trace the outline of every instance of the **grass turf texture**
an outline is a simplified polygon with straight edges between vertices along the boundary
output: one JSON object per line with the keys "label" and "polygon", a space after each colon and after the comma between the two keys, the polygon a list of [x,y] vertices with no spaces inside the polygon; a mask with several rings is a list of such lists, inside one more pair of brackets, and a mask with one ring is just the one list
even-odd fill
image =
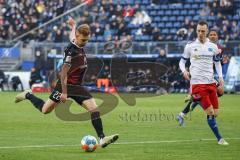
{"label": "grass turf texture", "polygon": [[[120,100],[117,108],[111,112],[103,116],[104,129],[106,134],[120,133],[120,138],[118,144],[114,144],[104,149],[98,148],[94,153],[86,153],[80,149],[79,145],[82,137],[89,134],[97,137],[90,121],[80,122],[65,122],[57,118],[54,112],[48,115],[43,115],[37,110],[32,107],[30,102],[25,101],[15,105],[14,98],[17,93],[11,92],[0,93],[0,94],[1,99],[0,104],[0,160],[30,160],[34,159],[41,160],[46,160],[53,159],[64,160],[68,159],[75,160],[87,160],[91,159],[102,160],[134,160],[138,159],[143,160],[163,160],[182,159],[186,160],[191,159],[202,160],[206,159],[211,160],[234,160],[239,159],[240,153],[240,122],[239,115],[240,111],[239,104],[240,95],[224,95],[220,101],[221,108],[220,115],[217,119],[218,125],[223,136],[229,138],[237,138],[235,139],[226,139],[231,144],[228,146],[218,146],[214,136],[207,124],[205,115],[200,107],[197,107],[188,119],[185,127],[179,127],[173,117],[184,107],[183,99],[185,95],[181,94],[166,95],[155,97],[137,99],[137,104],[133,107],[128,106],[126,103]],[[71,108],[72,113],[78,113],[85,110],[78,107],[75,102]],[[36,94],[42,98],[47,99],[48,94]],[[211,139],[201,141],[201,139]],[[3,148],[5,147],[14,147],[12,148]]]}

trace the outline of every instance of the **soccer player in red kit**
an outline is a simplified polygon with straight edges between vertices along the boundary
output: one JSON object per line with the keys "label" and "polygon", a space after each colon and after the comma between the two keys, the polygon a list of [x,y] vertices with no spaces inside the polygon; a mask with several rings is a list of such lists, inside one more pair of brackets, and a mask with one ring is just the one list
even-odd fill
{"label": "soccer player in red kit", "polygon": [[32,90],[27,90],[17,95],[15,101],[17,103],[26,99],[30,101],[38,110],[44,114],[50,113],[57,106],[59,102],[65,102],[69,98],[73,99],[77,103],[85,108],[91,114],[91,118],[92,124],[100,140],[100,146],[104,148],[109,144],[115,142],[118,138],[118,134],[113,135],[109,136],[105,136],[103,129],[102,121],[100,117],[100,112],[96,104],[94,99],[88,91],[84,88],[83,84],[83,80],[87,67],[87,63],[86,54],[84,48],[83,48],[90,39],[90,27],[86,24],[81,25],[76,28],[74,19],[70,18],[68,22],[72,30],[70,37],[70,41],[71,41],[67,47],[64,52],[64,56],[63,63],[61,70],[61,75],[55,87],[48,100],[45,102],[41,99],[35,96],[31,91]]}
{"label": "soccer player in red kit", "polygon": [[[222,137],[219,132],[216,120],[216,116],[218,115],[218,99],[217,95],[216,84],[214,80],[214,74],[213,65],[214,63],[219,79],[219,84],[222,88],[224,85],[222,74],[222,69],[220,61],[218,58],[219,54],[219,50],[216,44],[210,42],[207,37],[208,31],[208,24],[204,21],[200,21],[197,26],[197,38],[195,41],[188,43],[185,47],[184,52],[180,61],[179,66],[182,72],[185,79],[190,80],[190,84],[192,88],[192,96],[195,101],[199,100],[207,116],[207,121],[209,126],[213,132],[217,139],[219,145],[229,145]],[[190,72],[186,70],[185,65],[187,59],[190,59],[191,64],[189,68]]]}

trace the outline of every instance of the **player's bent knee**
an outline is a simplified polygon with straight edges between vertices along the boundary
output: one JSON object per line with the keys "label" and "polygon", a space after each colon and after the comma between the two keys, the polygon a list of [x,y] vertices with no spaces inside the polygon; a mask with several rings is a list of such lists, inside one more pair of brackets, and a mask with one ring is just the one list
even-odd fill
{"label": "player's bent knee", "polygon": [[100,111],[96,104],[95,100],[92,98],[84,101],[83,100],[83,104],[87,109],[88,111],[92,113],[93,112],[99,112]]}
{"label": "player's bent knee", "polygon": [[52,111],[47,108],[42,108],[42,112],[43,114],[47,114],[51,112]]}
{"label": "player's bent knee", "polygon": [[216,118],[219,114],[218,110],[214,110],[214,115]]}
{"label": "player's bent knee", "polygon": [[211,105],[210,107],[208,107],[205,111],[207,115],[214,115],[214,111]]}

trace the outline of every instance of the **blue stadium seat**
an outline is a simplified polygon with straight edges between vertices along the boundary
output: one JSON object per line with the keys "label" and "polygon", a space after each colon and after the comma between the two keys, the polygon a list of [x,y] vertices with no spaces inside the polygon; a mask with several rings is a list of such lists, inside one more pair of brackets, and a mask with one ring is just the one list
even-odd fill
{"label": "blue stadium seat", "polygon": [[177,22],[173,23],[173,26],[176,28],[180,28],[181,27],[181,23],[180,22]]}
{"label": "blue stadium seat", "polygon": [[184,21],[184,16],[180,16],[176,19],[179,21]]}
{"label": "blue stadium seat", "polygon": [[177,20],[176,16],[171,16],[170,18],[169,16],[169,21],[171,21],[175,22]]}
{"label": "blue stadium seat", "polygon": [[216,20],[215,16],[208,16],[207,19],[209,21],[215,21]]}
{"label": "blue stadium seat", "polygon": [[152,27],[157,27],[157,23],[151,23],[152,25]]}
{"label": "blue stadium seat", "polygon": [[164,16],[163,18],[162,16],[162,21],[166,22],[169,21],[168,16]]}
{"label": "blue stadium seat", "polygon": [[159,5],[155,5],[154,8],[156,10],[160,10],[161,8],[161,6]]}
{"label": "blue stadium seat", "polygon": [[143,41],[150,41],[152,37],[148,35],[143,35],[140,39]]}
{"label": "blue stadium seat", "polygon": [[211,29],[213,26],[213,22],[212,21],[208,21],[208,24]]}
{"label": "blue stadium seat", "polygon": [[180,15],[187,15],[187,10],[181,10]]}
{"label": "blue stadium seat", "polygon": [[202,3],[200,4],[199,5],[199,9],[201,9],[205,7],[205,5],[206,4]]}
{"label": "blue stadium seat", "polygon": [[97,36],[97,41],[101,42],[104,41],[104,37],[102,36]]}
{"label": "blue stadium seat", "polygon": [[184,9],[191,9],[191,5],[189,4],[185,4],[184,7]]}
{"label": "blue stadium seat", "polygon": [[134,30],[131,30],[131,35],[135,35],[136,31],[137,30],[132,29]]}
{"label": "blue stadium seat", "polygon": [[162,4],[164,5],[160,5],[160,9],[168,10],[166,9],[168,9],[168,5]]}
{"label": "blue stadium seat", "polygon": [[240,20],[240,16],[238,15],[234,15],[232,19],[234,20],[238,20],[239,21]]}
{"label": "blue stadium seat", "polygon": [[153,9],[152,5],[147,5],[146,9],[148,10],[152,10]]}
{"label": "blue stadium seat", "polygon": [[174,7],[175,5],[175,9],[184,9],[184,6],[181,2],[180,4],[175,4]]}
{"label": "blue stadium seat", "polygon": [[159,10],[158,13],[158,15],[164,15],[164,11],[163,10]]}
{"label": "blue stadium seat", "polygon": [[194,21],[198,21],[200,18],[200,16],[199,15],[195,15],[193,18]]}
{"label": "blue stadium seat", "polygon": [[176,8],[175,5],[169,5],[169,7],[168,5],[169,9],[174,10]]}
{"label": "blue stadium seat", "polygon": [[172,22],[167,22],[165,26],[169,28],[172,28],[173,26]]}
{"label": "blue stadium seat", "polygon": [[155,11],[150,11],[150,16],[156,16],[157,14],[157,12]]}
{"label": "blue stadium seat", "polygon": [[191,15],[195,15],[195,13],[196,15],[195,10],[189,10],[188,14]]}
{"label": "blue stadium seat", "polygon": [[193,2],[201,3],[205,3],[206,0],[196,0]]}
{"label": "blue stadium seat", "polygon": [[165,15],[172,15],[172,11],[170,10],[166,10]]}
{"label": "blue stadium seat", "polygon": [[169,33],[169,29],[163,29],[162,32],[162,34],[168,34]]}
{"label": "blue stadium seat", "polygon": [[175,28],[171,28],[170,31],[171,34],[176,34],[177,33],[177,29]]}
{"label": "blue stadium seat", "polygon": [[165,26],[165,25],[162,21],[160,24],[159,22],[157,26],[160,28],[164,28]]}
{"label": "blue stadium seat", "polygon": [[142,4],[145,5],[149,5],[149,1],[147,0],[142,0]]}
{"label": "blue stadium seat", "polygon": [[172,13],[172,15],[179,15],[180,13],[180,11],[178,10],[174,10]]}
{"label": "blue stadium seat", "polygon": [[90,40],[91,41],[96,42],[96,36],[92,36]]}
{"label": "blue stadium seat", "polygon": [[161,17],[160,16],[156,16],[154,19],[156,23],[157,22],[161,21]]}
{"label": "blue stadium seat", "polygon": [[126,26],[130,29],[132,29],[136,28],[134,24],[130,23]]}
{"label": "blue stadium seat", "polygon": [[194,3],[193,5],[192,3],[191,9],[199,9],[199,8],[198,4]]}
{"label": "blue stadium seat", "polygon": [[192,16],[187,15],[186,17],[185,15],[185,19],[187,19],[192,20]]}

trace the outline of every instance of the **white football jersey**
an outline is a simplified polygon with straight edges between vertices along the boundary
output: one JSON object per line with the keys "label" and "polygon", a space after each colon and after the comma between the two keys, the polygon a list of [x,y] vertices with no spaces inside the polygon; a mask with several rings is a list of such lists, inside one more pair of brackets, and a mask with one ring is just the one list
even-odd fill
{"label": "white football jersey", "polygon": [[191,80],[190,81],[191,84],[207,84],[214,83],[214,77],[213,62],[213,57],[219,53],[217,45],[209,41],[209,39],[203,44],[198,39],[194,41],[189,43],[185,46],[184,52],[182,56],[183,60],[184,58],[185,60],[190,58],[190,62],[191,64],[189,69],[190,69]]}

